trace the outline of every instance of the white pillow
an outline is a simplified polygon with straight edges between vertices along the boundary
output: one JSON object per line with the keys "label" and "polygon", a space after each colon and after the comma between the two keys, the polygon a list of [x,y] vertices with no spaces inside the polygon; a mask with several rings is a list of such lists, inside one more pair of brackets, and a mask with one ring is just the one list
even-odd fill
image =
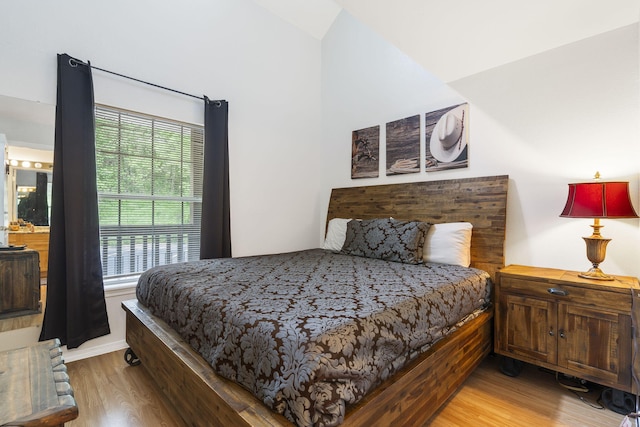
{"label": "white pillow", "polygon": [[345,241],[347,228],[347,223],[352,219],[338,218],[332,218],[329,222],[325,240],[323,248],[335,252],[340,252],[343,246]]}
{"label": "white pillow", "polygon": [[465,222],[459,222],[455,223],[450,223],[432,224],[427,233],[423,253],[423,258],[425,262],[430,262],[446,264],[451,264],[469,267],[470,263],[470,249],[472,229],[472,224]]}

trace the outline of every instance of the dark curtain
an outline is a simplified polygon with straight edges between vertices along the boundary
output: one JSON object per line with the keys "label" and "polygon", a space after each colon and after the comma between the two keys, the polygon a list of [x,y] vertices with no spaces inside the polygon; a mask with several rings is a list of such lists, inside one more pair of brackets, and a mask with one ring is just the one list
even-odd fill
{"label": "dark curtain", "polygon": [[93,85],[90,66],[76,61],[67,54],[58,55],[58,72],[52,201],[46,307],[40,340],[57,338],[69,348],[75,348],[87,341],[110,333],[105,301],[100,253],[96,177]]}
{"label": "dark curtain", "polygon": [[205,121],[204,166],[202,206],[200,259],[231,257],[230,217],[229,178],[228,139],[228,103],[224,101],[212,101],[205,97]]}
{"label": "dark curtain", "polygon": [[48,213],[49,215],[48,208],[47,192],[48,182],[48,177],[47,173],[38,172],[36,175],[35,206],[33,225],[44,226],[49,226]]}
{"label": "dark curtain", "polygon": [[[18,171],[18,173],[24,173],[30,178],[34,173],[36,178],[36,187],[35,191],[29,192],[26,196],[19,199],[17,208],[18,218],[37,226],[49,226],[48,217],[47,186],[47,173],[26,171]],[[18,181],[20,179],[18,174]]]}

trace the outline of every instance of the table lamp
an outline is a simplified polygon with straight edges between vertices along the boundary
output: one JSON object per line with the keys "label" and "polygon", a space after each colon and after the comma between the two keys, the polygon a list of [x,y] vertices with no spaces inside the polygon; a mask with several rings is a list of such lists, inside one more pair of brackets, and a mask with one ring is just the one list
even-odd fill
{"label": "table lamp", "polygon": [[628,182],[599,182],[600,174],[596,173],[594,182],[578,183],[569,184],[569,191],[566,204],[560,216],[568,218],[594,218],[593,233],[590,237],[583,237],[586,243],[587,257],[592,264],[592,268],[586,272],[579,274],[580,277],[599,280],[614,280],[611,276],[605,274],[598,266],[605,259],[606,247],[611,239],[603,238],[600,233],[600,218],[639,218],[631,202],[628,186]]}

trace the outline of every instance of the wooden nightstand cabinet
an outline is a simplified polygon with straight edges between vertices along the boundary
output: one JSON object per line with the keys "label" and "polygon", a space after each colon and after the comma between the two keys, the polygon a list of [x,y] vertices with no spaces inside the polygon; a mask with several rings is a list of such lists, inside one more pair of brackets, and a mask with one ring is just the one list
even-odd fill
{"label": "wooden nightstand cabinet", "polygon": [[614,281],[597,281],[578,277],[578,272],[515,265],[511,265],[499,271],[495,294],[496,307],[494,351],[499,354],[624,391],[636,393],[636,388],[632,380],[632,289],[638,294],[640,286],[636,277],[616,276]]}

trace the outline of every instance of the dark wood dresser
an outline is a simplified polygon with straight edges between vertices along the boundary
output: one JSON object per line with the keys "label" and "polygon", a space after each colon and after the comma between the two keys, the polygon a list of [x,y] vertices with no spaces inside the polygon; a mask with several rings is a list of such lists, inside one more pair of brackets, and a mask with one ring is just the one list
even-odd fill
{"label": "dark wood dresser", "polygon": [[30,249],[24,249],[22,250],[0,251],[0,318],[5,318],[31,314],[39,313],[41,309],[40,302],[40,284],[39,255],[38,251]]}

